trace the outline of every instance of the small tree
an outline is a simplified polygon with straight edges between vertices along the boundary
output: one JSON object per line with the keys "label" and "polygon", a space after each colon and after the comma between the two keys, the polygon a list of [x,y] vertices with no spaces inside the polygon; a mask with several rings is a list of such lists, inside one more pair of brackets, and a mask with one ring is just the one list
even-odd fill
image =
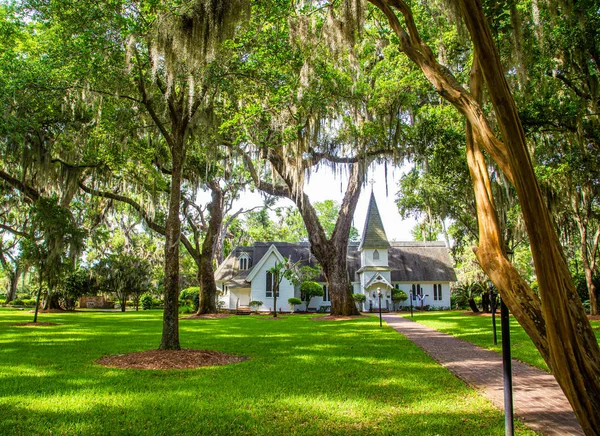
{"label": "small tree", "polygon": [[257,314],[259,309],[263,304],[263,302],[261,301],[251,301],[249,304],[250,308],[251,307]]}
{"label": "small tree", "polygon": [[305,281],[300,284],[301,300],[304,301],[306,308],[306,312],[308,312],[308,307],[312,298],[318,296],[324,296],[324,291],[322,287],[319,283],[312,281]]}
{"label": "small tree", "polygon": [[402,303],[408,299],[408,295],[402,290],[398,289],[392,289],[392,293],[391,298],[394,304],[394,309],[397,310],[397,309],[396,305]]}
{"label": "small tree", "polygon": [[300,299],[296,298],[291,298],[287,300],[290,305],[292,313],[293,312],[295,311],[295,306],[303,303],[302,302]]}
{"label": "small tree", "polygon": [[142,295],[140,299],[141,305],[143,310],[148,310],[152,309],[153,303],[153,299],[151,294],[147,292]]}
{"label": "small tree", "polygon": [[361,311],[362,307],[362,305],[366,300],[366,295],[357,293],[353,293],[352,296],[357,305],[358,310]]}

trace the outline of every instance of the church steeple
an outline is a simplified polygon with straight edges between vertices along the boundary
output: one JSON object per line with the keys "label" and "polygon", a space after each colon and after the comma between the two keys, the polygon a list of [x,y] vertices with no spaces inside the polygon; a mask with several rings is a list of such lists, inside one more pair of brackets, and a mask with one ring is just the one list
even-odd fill
{"label": "church steeple", "polygon": [[366,219],[359,250],[368,249],[389,249],[391,246],[387,238],[381,217],[379,212],[373,191],[371,195]]}

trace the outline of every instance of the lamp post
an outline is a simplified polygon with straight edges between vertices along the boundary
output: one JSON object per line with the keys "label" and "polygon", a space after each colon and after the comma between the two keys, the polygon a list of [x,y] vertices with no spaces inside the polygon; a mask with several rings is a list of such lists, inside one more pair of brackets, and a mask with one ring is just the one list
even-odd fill
{"label": "lamp post", "polygon": [[490,279],[488,282],[490,300],[491,304],[492,319],[493,335],[493,341],[494,345],[497,345],[497,332],[495,315],[496,305],[496,296],[493,290],[493,284]]}
{"label": "lamp post", "polygon": [[510,342],[509,311],[503,299],[501,299],[501,320],[502,342],[503,374],[504,382],[504,397],[505,419],[505,434],[508,436],[512,436],[514,432],[513,405],[512,365],[511,357]]}
{"label": "lamp post", "polygon": [[381,290],[378,286],[377,291],[378,301],[379,311],[380,327],[382,327],[382,320],[381,301]]}
{"label": "lamp post", "polygon": [[413,316],[413,291],[410,291],[409,302],[410,300],[410,307],[411,319]]}

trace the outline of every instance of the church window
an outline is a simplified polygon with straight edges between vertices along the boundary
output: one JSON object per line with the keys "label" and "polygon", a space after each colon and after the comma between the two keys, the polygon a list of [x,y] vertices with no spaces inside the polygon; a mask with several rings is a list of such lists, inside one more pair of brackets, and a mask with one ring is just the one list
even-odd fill
{"label": "church window", "polygon": [[378,250],[375,250],[373,253],[373,260],[379,260],[380,258],[380,256]]}
{"label": "church window", "polygon": [[323,285],[323,290],[324,292],[323,297],[323,301],[330,301],[330,297],[327,285]]}
{"label": "church window", "polygon": [[420,285],[421,284],[412,284],[412,299],[415,300],[417,299],[417,296],[422,296],[423,294],[423,290]]}
{"label": "church window", "polygon": [[250,266],[250,261],[249,257],[247,253],[242,253],[239,258],[238,260],[239,262],[239,269],[242,270],[247,270]]}
{"label": "church window", "polygon": [[266,297],[268,298],[272,298],[273,296],[273,276],[271,272],[267,272],[266,275]]}
{"label": "church window", "polygon": [[442,285],[440,284],[434,284],[434,300],[438,301],[441,300],[442,300]]}

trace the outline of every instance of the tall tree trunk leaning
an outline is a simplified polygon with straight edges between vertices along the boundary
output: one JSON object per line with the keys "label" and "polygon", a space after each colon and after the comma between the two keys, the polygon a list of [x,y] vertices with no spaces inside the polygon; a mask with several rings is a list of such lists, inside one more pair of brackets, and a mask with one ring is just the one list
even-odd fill
{"label": "tall tree trunk leaning", "polygon": [[214,277],[213,256],[217,238],[218,239],[223,219],[223,193],[217,181],[213,181],[208,184],[212,194],[212,198],[210,206],[210,216],[209,223],[202,246],[202,250],[199,259],[200,296],[199,303],[198,314],[217,313],[217,308],[216,302],[217,296],[217,287]]}
{"label": "tall tree trunk leaning", "polygon": [[547,363],[570,402],[586,434],[600,434],[600,349],[575,288],[548,210],[535,175],[526,144],[525,136],[514,101],[507,84],[502,66],[480,0],[460,0],[461,11],[480,60],[481,68],[505,143],[506,155],[522,210],[529,237],[540,290],[541,305],[548,348]]}
{"label": "tall tree trunk leaning", "polygon": [[178,303],[180,290],[179,277],[179,250],[181,229],[180,210],[182,173],[185,155],[184,138],[183,131],[174,137],[174,141],[170,144],[172,160],[171,181],[168,215],[165,226],[165,287],[162,339],[159,349],[164,350],[180,350],[178,323]]}
{"label": "tall tree trunk leaning", "polygon": [[[530,240],[540,291],[540,299],[521,279],[505,256],[489,182],[484,176],[485,162],[479,162],[475,153],[471,153],[470,170],[481,168],[472,172],[478,200],[480,232],[485,232],[478,247],[477,256],[486,272],[500,291],[506,303],[538,348],[570,402],[586,434],[600,434],[600,349],[576,291],[568,269],[546,205],[542,197],[526,146],[524,134],[485,15],[479,0],[458,0],[459,6],[479,58],[482,71],[505,143],[496,138],[489,126],[480,105],[467,93],[446,68],[439,64],[430,48],[421,40],[409,7],[403,0],[369,0],[384,12],[399,39],[400,49],[419,66],[441,96],[450,102],[465,115],[470,124],[471,142],[485,149],[516,188]],[[404,29],[391,7],[397,8],[403,14],[408,33]]]}

